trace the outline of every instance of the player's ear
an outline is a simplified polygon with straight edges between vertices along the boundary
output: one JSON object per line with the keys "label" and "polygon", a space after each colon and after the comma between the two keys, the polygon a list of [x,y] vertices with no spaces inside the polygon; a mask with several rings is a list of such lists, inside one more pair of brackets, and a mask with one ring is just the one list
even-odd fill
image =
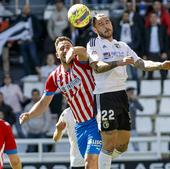
{"label": "player's ear", "polygon": [[93,29],[93,30],[97,35],[97,30],[94,26]]}
{"label": "player's ear", "polygon": [[59,56],[57,52],[56,51],[56,56],[59,60]]}

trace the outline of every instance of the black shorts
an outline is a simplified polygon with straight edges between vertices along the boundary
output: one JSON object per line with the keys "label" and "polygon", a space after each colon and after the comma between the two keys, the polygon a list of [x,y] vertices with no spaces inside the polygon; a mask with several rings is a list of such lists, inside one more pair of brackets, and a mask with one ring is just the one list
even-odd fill
{"label": "black shorts", "polygon": [[123,89],[122,91],[112,92],[107,93],[99,94],[94,95],[95,103],[95,112],[97,112],[97,119],[100,131],[122,130],[130,130],[131,122],[129,111],[129,109],[128,98],[126,93]]}
{"label": "black shorts", "polygon": [[85,167],[71,167],[71,169],[85,169]]}

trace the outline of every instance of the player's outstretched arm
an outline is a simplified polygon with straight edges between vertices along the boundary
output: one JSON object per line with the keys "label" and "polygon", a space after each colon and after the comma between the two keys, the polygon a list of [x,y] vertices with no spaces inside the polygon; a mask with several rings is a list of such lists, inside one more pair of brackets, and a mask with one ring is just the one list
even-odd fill
{"label": "player's outstretched arm", "polygon": [[54,96],[47,96],[43,95],[39,101],[35,104],[34,105],[29,112],[26,112],[20,115],[19,119],[20,123],[21,124],[37,116],[42,114],[44,111],[45,110],[47,109],[53,97]]}
{"label": "player's outstretched arm", "polygon": [[86,48],[85,48],[81,46],[77,46],[75,47],[71,47],[68,51],[66,55],[66,63],[68,63],[69,64],[74,58],[76,54],[78,56],[78,60],[81,61],[88,61],[88,58]]}
{"label": "player's outstretched arm", "polygon": [[12,154],[8,155],[10,163],[12,169],[22,169],[22,166],[20,158],[17,154]]}
{"label": "player's outstretched arm", "polygon": [[56,128],[53,135],[53,140],[57,142],[58,141],[62,138],[62,134],[64,134],[62,132],[65,128],[66,127],[66,123],[64,122],[62,122],[61,118],[60,118],[56,125]]}
{"label": "player's outstretched arm", "polygon": [[148,71],[161,70],[161,69],[164,70],[170,70],[170,61],[166,60],[168,61],[160,62],[156,62],[148,60],[138,59],[140,60],[137,60],[134,64],[135,67],[140,69],[144,71]]}
{"label": "player's outstretched arm", "polygon": [[91,66],[96,73],[101,73],[106,72],[114,68],[119,66],[123,66],[131,64],[134,64],[134,59],[132,57],[128,56],[126,57],[122,60],[110,62],[106,62],[102,61],[93,62],[92,61]]}

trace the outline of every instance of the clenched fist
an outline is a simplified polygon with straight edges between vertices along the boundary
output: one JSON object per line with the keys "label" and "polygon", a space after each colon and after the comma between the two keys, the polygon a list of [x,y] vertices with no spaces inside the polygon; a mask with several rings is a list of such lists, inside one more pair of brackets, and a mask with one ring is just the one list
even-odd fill
{"label": "clenched fist", "polygon": [[163,70],[170,70],[170,61],[168,60],[164,61],[161,65]]}
{"label": "clenched fist", "polygon": [[30,120],[30,115],[27,111],[26,113],[21,114],[19,118],[20,125],[21,124],[22,124]]}

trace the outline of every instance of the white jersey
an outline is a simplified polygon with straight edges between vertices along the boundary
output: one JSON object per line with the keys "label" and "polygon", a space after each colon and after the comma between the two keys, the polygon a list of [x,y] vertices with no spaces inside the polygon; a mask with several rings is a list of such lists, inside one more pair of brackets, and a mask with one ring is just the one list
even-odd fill
{"label": "white jersey", "polygon": [[[133,57],[135,62],[139,59],[140,59],[136,54],[126,43],[119,41],[114,40],[111,42],[106,39],[102,39],[101,37],[97,37],[90,40],[87,45],[87,52],[89,56],[89,59],[90,63],[98,61],[110,62],[115,61],[122,60],[124,57],[129,56]],[[100,73],[95,73],[93,70],[93,74],[95,81],[95,87],[94,94],[99,94],[108,92],[112,92],[116,91],[125,90],[126,86],[126,81],[127,77],[126,66],[120,66],[115,68],[114,68],[106,72]]]}
{"label": "white jersey", "polygon": [[77,141],[75,133],[75,127],[76,121],[75,123],[74,117],[70,108],[66,108],[68,109],[65,109],[61,115],[60,120],[61,118],[61,121],[66,123],[66,128],[69,139],[70,145],[70,165],[73,167],[77,167],[84,166],[84,160],[81,154],[80,153],[77,143]]}

